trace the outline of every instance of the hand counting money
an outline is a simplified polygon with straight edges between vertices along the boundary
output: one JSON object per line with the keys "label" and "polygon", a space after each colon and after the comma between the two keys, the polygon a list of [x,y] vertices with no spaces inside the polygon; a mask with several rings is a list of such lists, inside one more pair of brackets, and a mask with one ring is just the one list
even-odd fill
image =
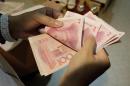
{"label": "hand counting money", "polygon": [[91,12],[89,12],[84,15],[82,15],[68,11],[63,18],[58,19],[58,20],[63,21],[64,24],[65,25],[59,28],[45,27],[44,32],[45,33],[37,36],[31,37],[30,36],[29,40],[34,56],[40,73],[41,75],[45,75],[46,76],[53,73],[69,64],[69,62],[74,55],[80,50],[83,45],[83,42],[87,40],[87,36],[90,34],[91,34],[95,37],[97,44],[97,51],[101,48],[107,47],[108,46],[120,40],[120,38],[126,33],[118,31],[101,19],[95,15]]}

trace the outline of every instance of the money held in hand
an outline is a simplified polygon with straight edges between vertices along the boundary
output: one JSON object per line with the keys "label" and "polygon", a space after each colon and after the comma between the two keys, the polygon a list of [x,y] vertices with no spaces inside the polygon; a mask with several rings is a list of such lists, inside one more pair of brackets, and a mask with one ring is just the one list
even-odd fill
{"label": "money held in hand", "polygon": [[97,51],[102,48],[104,48],[120,40],[120,38],[126,33],[119,31],[118,31],[114,28],[98,17],[91,12],[89,12],[84,15],[82,15],[68,11],[67,11],[64,17],[57,20],[63,21],[64,24],[65,25],[59,28],[45,27],[44,32],[45,33],[37,36],[30,37],[29,40],[34,56],[40,73],[41,75],[45,75],[46,76],[55,72],[68,65],[72,57],[80,50],[83,45],[83,42],[87,40],[87,36],[90,34],[92,34],[95,38],[97,43],[97,47],[96,49]]}

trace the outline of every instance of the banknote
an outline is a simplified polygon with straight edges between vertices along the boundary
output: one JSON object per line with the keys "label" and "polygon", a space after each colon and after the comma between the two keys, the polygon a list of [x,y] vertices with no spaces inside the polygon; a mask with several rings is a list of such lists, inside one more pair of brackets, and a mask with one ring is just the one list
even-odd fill
{"label": "banknote", "polygon": [[[102,28],[103,28],[107,31],[111,31],[109,32],[111,33],[115,36],[109,37],[111,38],[107,37],[110,38],[104,42],[104,46],[107,46],[120,40],[120,38],[126,33],[124,32],[118,31],[113,27],[104,21],[100,18],[95,15],[91,12],[88,12],[88,13],[83,16],[85,16],[97,22],[100,22],[102,25],[101,29]],[[112,40],[113,40],[113,41],[112,42]]]}
{"label": "banknote", "polygon": [[[101,45],[103,49],[103,47],[107,47],[107,46],[116,42],[120,40],[120,38],[126,33],[119,31],[118,31],[110,25],[100,18],[95,15],[90,11],[84,15],[81,15],[73,12],[67,11],[65,15],[65,19],[67,17],[73,17],[71,16],[75,17],[73,16],[78,17],[86,16],[85,17],[86,19],[84,20],[88,21],[89,25],[91,23],[92,24],[94,25],[92,26],[97,25],[96,31],[99,31],[97,32],[92,31],[91,33],[95,36],[96,35],[96,37],[95,37],[97,42],[98,48],[100,46],[101,48]],[[95,21],[93,22],[92,22],[90,21]],[[110,34],[109,35],[109,36],[106,35]],[[96,22],[97,23],[93,23],[95,22]],[[99,28],[97,27],[100,26]],[[85,32],[86,34],[86,31]]]}
{"label": "banknote", "polygon": [[43,34],[38,36],[32,37],[29,38],[29,42],[30,42],[33,53],[38,67],[40,74],[43,75],[47,76],[48,75],[55,72],[56,71],[62,68],[67,65],[72,57],[72,56],[76,54],[76,51],[75,51],[70,48],[69,48],[61,43],[50,36],[46,34]]}
{"label": "banknote", "polygon": [[47,33],[58,40],[64,44],[77,51],[81,48],[82,35],[83,23],[83,18],[79,18],[71,17],[73,18],[69,17],[71,18],[61,18],[58,20],[63,21],[64,25],[63,27],[57,28],[47,27],[45,28],[45,32]]}
{"label": "banknote", "polygon": [[83,15],[73,12],[69,11],[67,11],[64,16],[64,18],[71,17],[82,17]]}
{"label": "banknote", "polygon": [[[99,22],[94,21],[86,17],[84,17],[84,19],[85,21],[84,21],[84,27],[83,30],[85,29],[86,30],[86,28],[92,28],[90,30],[93,29],[93,31],[92,32],[95,37],[97,35],[97,33],[101,25]],[[67,18],[67,17],[78,17],[80,18],[84,16],[73,12],[67,11],[65,15],[64,18]],[[87,27],[85,28],[85,27]]]}

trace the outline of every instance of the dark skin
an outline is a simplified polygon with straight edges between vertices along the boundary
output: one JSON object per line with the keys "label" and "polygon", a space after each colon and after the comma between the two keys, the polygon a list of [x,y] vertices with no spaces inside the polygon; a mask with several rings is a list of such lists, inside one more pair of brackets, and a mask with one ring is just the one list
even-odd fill
{"label": "dark skin", "polygon": [[[92,82],[109,68],[110,64],[108,57],[104,50],[104,49],[99,50],[95,55],[94,52],[96,45],[95,38],[91,35],[89,36],[88,36],[87,40],[84,44],[83,48],[74,56],[70,62],[70,63],[67,70],[63,76],[62,78],[61,76],[61,81],[59,86],[86,86],[90,84]],[[9,24],[10,32],[12,36],[13,37],[17,39],[17,38],[21,38],[23,39],[28,37],[31,36],[39,34],[39,28],[43,28],[46,25],[52,27],[60,27],[64,24],[63,23],[47,16],[42,14],[42,12],[44,13],[44,11],[41,11],[37,10],[39,11],[35,11],[23,14],[18,16],[12,17],[10,15],[9,20]],[[13,64],[18,66],[19,64],[22,65],[24,64],[20,63],[16,58],[13,60]],[[57,14],[53,14],[54,19],[56,16],[57,18]],[[54,10],[53,12],[55,12]],[[51,14],[52,16],[52,13]]]}
{"label": "dark skin", "polygon": [[48,7],[44,7],[46,8],[39,9],[31,12],[25,13],[21,15],[15,16],[9,16],[9,24],[10,32],[15,39],[20,38],[24,39],[30,36],[36,35],[39,34],[39,30],[42,28],[44,28],[44,26],[56,27],[60,27],[64,24],[63,23],[55,19],[61,14],[60,12]]}
{"label": "dark skin", "polygon": [[101,75],[110,67],[110,63],[107,55],[105,51],[103,50],[105,49],[100,49],[95,55],[94,49],[95,51],[96,44],[95,39],[91,34],[87,39],[87,40],[84,44],[83,48],[74,56],[73,57],[71,60],[69,65],[65,73],[61,79],[61,81],[60,86],[87,86],[91,83]]}
{"label": "dark skin", "polygon": [[[41,29],[39,28],[44,28],[45,26],[56,27],[60,27],[64,24],[61,22],[56,20],[56,19],[61,13],[51,8],[45,7],[47,8],[42,8],[31,12],[25,13],[21,15],[15,16],[9,16],[9,30],[11,34],[12,37],[16,39],[20,39],[19,38],[23,39],[27,39],[28,37],[40,34],[39,30]],[[31,51],[26,51],[29,53],[25,56],[29,58],[26,58],[25,62],[19,61],[20,57],[16,57],[12,55],[11,55],[8,53],[4,53],[4,50],[0,49],[1,51],[1,52],[5,58],[12,66],[15,70],[20,76],[24,76],[36,70],[36,67],[32,67],[34,63],[33,59],[30,58],[34,56],[26,56],[28,55],[32,55]],[[30,47],[29,45],[28,48]]]}

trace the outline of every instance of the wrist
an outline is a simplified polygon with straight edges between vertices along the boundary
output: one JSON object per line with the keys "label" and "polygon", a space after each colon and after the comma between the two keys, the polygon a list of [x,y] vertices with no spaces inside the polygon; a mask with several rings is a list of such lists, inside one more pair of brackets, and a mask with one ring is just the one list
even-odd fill
{"label": "wrist", "polygon": [[14,17],[12,16],[8,16],[9,28],[9,32],[12,38],[17,39],[17,35],[16,37],[15,33],[16,35],[15,26],[14,22],[15,24]]}
{"label": "wrist", "polygon": [[81,73],[80,75],[81,71],[80,73],[75,72],[71,72],[71,73],[67,71],[66,71],[62,78],[61,79],[60,86],[88,86],[89,84],[86,79],[87,78],[83,78],[88,76],[83,75],[85,76],[83,76]]}

